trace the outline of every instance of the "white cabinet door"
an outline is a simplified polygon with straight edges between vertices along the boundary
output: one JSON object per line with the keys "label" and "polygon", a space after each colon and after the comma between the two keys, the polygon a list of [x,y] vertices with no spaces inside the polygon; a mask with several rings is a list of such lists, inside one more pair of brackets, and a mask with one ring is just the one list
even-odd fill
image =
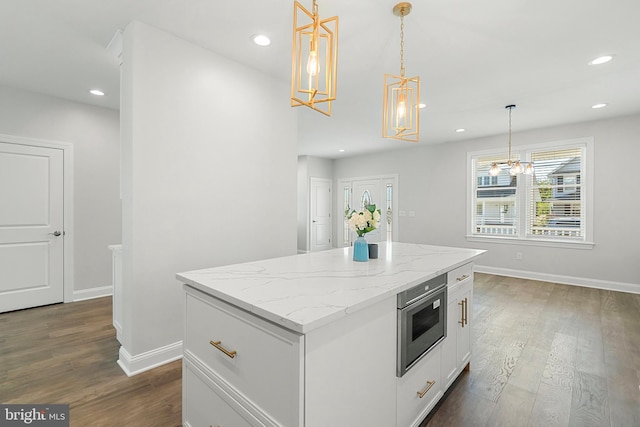
{"label": "white cabinet door", "polygon": [[63,150],[59,149],[7,143],[0,142],[0,273],[0,312],[8,311],[61,302],[64,298],[63,286],[64,276],[64,247],[63,212],[64,177]]}
{"label": "white cabinet door", "polygon": [[471,357],[471,329],[472,309],[473,279],[472,264],[467,264],[448,273],[448,280],[447,337],[442,345],[443,356],[442,361],[442,369],[444,385],[444,390],[448,389],[469,362]]}
{"label": "white cabinet door", "polygon": [[462,320],[464,324],[458,322],[457,339],[457,362],[459,369],[463,368],[470,362],[471,354],[471,329],[472,307],[472,279],[468,278],[458,299],[458,306],[462,313]]}

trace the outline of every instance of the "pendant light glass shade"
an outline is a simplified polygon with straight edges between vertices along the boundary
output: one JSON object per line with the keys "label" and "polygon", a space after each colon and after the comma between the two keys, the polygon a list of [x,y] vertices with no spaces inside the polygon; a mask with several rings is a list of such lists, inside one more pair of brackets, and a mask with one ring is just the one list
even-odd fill
{"label": "pendant light glass shade", "polygon": [[317,2],[314,0],[312,12],[307,11],[298,1],[294,2],[292,57],[291,106],[306,106],[329,116],[331,115],[331,104],[336,98],[338,20],[337,16],[323,20],[319,18]]}
{"label": "pendant light glass shade", "polygon": [[400,75],[384,74],[383,124],[383,138],[389,138],[417,142],[419,137],[420,93],[420,76],[405,78],[404,57],[404,17],[411,12],[411,3],[404,2],[396,5],[392,12],[401,18],[401,42],[400,55],[401,59],[400,70]]}

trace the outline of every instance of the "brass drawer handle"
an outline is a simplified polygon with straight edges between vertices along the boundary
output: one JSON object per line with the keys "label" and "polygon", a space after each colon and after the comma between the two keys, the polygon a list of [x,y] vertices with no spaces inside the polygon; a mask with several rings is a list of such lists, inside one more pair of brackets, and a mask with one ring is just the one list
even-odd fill
{"label": "brass drawer handle", "polygon": [[464,275],[460,276],[462,277],[457,277],[456,280],[458,281],[462,281],[470,277],[469,276],[469,275],[464,274]]}
{"label": "brass drawer handle", "polygon": [[418,391],[417,393],[419,397],[419,398],[423,398],[433,386],[436,382],[435,380],[433,381],[427,381],[427,384],[426,388],[421,391]]}
{"label": "brass drawer handle", "polygon": [[233,358],[236,356],[237,352],[234,350],[235,351],[230,351],[221,346],[221,341],[210,341],[210,344],[228,356],[228,357]]}

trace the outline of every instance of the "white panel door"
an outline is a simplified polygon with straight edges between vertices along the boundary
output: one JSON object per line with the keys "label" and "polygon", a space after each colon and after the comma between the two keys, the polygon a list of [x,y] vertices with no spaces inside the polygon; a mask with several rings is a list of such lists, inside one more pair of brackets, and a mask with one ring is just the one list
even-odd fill
{"label": "white panel door", "polygon": [[[385,209],[384,199],[382,197],[382,189],[383,181],[380,179],[374,179],[372,180],[354,180],[352,184],[352,201],[353,205],[352,209],[358,210],[363,210],[365,205],[375,204],[377,209],[380,209],[383,213]],[[384,220],[381,220],[377,229],[366,234],[365,237],[368,243],[375,243],[385,240],[380,237],[385,235],[386,231],[386,224]]]}
{"label": "white panel door", "polygon": [[332,229],[331,212],[332,208],[331,187],[331,180],[311,177],[310,180],[310,204],[311,222],[310,251],[317,251],[329,249],[332,247],[331,241]]}
{"label": "white panel door", "polygon": [[0,312],[8,311],[49,304],[63,301],[64,232],[63,227],[63,149],[39,147],[0,142]]}

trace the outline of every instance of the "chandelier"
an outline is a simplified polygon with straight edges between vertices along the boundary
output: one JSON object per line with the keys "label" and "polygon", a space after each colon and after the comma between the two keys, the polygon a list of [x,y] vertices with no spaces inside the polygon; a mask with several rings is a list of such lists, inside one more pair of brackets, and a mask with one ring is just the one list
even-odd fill
{"label": "chandelier", "polygon": [[320,19],[316,0],[313,0],[313,5],[311,13],[297,1],[294,2],[292,58],[291,107],[304,105],[328,116],[331,116],[331,104],[336,98],[337,56],[338,16],[326,19]]}
{"label": "chandelier", "polygon": [[393,9],[393,14],[400,17],[400,76],[384,74],[383,128],[383,138],[389,138],[417,142],[419,137],[420,76],[405,78],[404,55],[404,17],[410,13],[412,5],[406,1],[396,5]]}
{"label": "chandelier", "polygon": [[520,162],[518,159],[511,161],[512,153],[512,131],[511,127],[512,121],[511,119],[512,111],[517,105],[512,104],[504,107],[509,110],[509,123],[508,146],[508,159],[507,163],[498,163],[494,162],[491,166],[488,173],[491,176],[497,176],[503,169],[507,169],[511,175],[524,174],[531,175],[534,171],[533,163],[529,162]]}

